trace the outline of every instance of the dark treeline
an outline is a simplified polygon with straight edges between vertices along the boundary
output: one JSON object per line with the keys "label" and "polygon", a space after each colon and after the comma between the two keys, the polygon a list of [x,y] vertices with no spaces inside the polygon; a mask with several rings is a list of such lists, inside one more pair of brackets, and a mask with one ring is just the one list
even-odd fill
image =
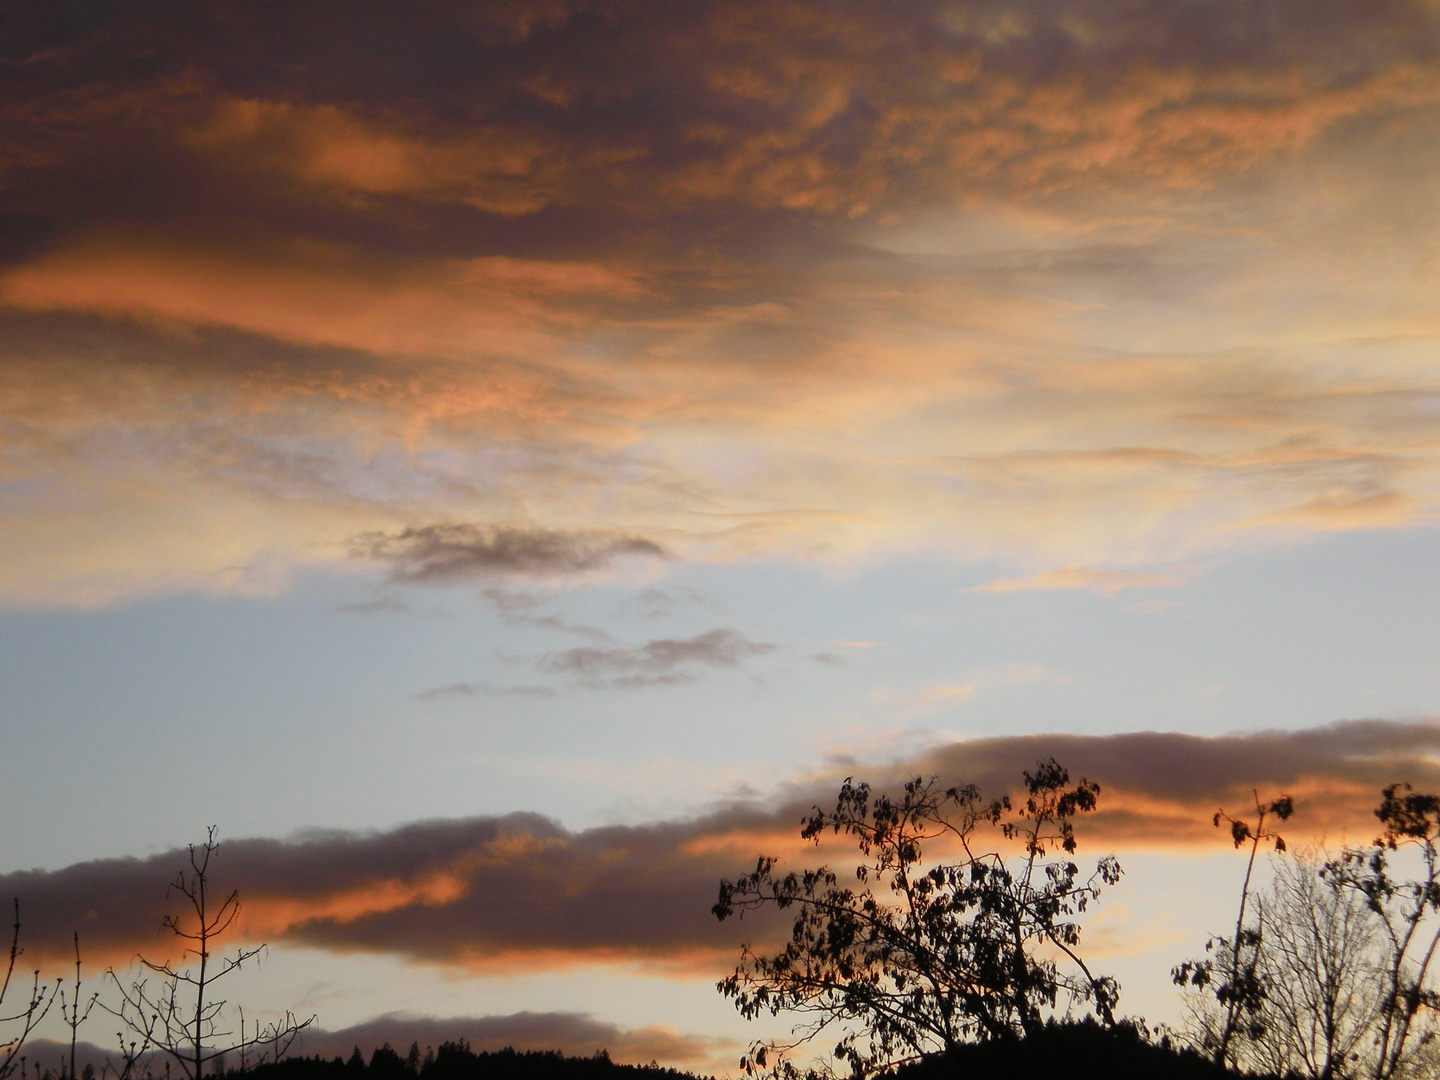
{"label": "dark treeline", "polygon": [[[1153,1041],[1144,1030],[1128,1022],[1106,1028],[1089,1017],[1082,1022],[1048,1023],[1022,1039],[985,1041],[958,1045],[947,1052],[898,1068],[894,1080],[1017,1080],[1028,1077],[1063,1077],[1067,1080],[1231,1080],[1235,1074],[1193,1049],[1176,1045],[1168,1037]],[[1275,1080],[1271,1077],[1252,1074],[1252,1080]]]}
{"label": "dark treeline", "polygon": [[689,1073],[652,1064],[641,1066],[614,1063],[604,1050],[590,1057],[567,1057],[556,1051],[473,1051],[466,1041],[444,1042],[437,1050],[422,1052],[417,1043],[403,1056],[387,1043],[373,1051],[367,1063],[357,1045],[350,1058],[292,1057],[239,1069],[226,1069],[224,1076],[254,1080],[643,1080],[705,1080]]}
{"label": "dark treeline", "polygon": [[[1069,1080],[1218,1080],[1235,1075],[1192,1049],[1150,1039],[1141,1029],[1127,1023],[1107,1028],[1089,1019],[1076,1023],[1050,1023],[1023,1039],[971,1043],[894,1071],[895,1080],[998,1080],[1040,1075],[1065,1076]],[[227,1078],[254,1080],[710,1080],[689,1073],[652,1064],[645,1066],[616,1064],[603,1051],[591,1057],[567,1057],[558,1052],[474,1051],[464,1042],[447,1042],[436,1051],[422,1054],[417,1044],[404,1056],[387,1044],[375,1050],[367,1063],[357,1047],[349,1058],[295,1057],[225,1072]]]}
{"label": "dark treeline", "polygon": [[[1235,1075],[1203,1055],[1166,1038],[1154,1039],[1138,1026],[1124,1022],[1109,1029],[1089,1018],[1081,1022],[1049,1023],[1022,1039],[996,1040],[967,1044],[892,1071],[893,1080],[1007,1080],[1029,1076],[1064,1076],[1069,1080],[1224,1080]],[[349,1057],[292,1057],[220,1069],[212,1075],[230,1080],[714,1080],[691,1073],[661,1066],[617,1064],[603,1051],[588,1057],[568,1057],[557,1051],[474,1051],[462,1040],[423,1050],[415,1043],[404,1056],[388,1043],[374,1050],[367,1061],[357,1046]],[[64,1066],[57,1072],[36,1070],[37,1080],[64,1080]],[[166,1075],[145,1069],[139,1075],[155,1080]],[[1275,1080],[1271,1076],[1251,1074],[1253,1080]],[[100,1075],[87,1067],[84,1080]]]}

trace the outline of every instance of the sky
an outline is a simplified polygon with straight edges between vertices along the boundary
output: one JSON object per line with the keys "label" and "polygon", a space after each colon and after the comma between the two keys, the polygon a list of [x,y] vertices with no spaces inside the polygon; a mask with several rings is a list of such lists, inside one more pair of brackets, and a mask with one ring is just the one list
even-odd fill
{"label": "sky", "polygon": [[656,3],[627,0],[267,4],[154,2],[13,5],[0,16],[0,729],[0,896],[20,897],[28,957],[61,965],[77,928],[95,973],[150,949],[185,847],[218,826],[217,874],[245,904],[236,942],[269,942],[267,962],[234,990],[257,1015],[317,1014],[316,1053],[371,1039],[553,1047],[725,1072],[758,1034],[714,991],[751,931],[709,916],[718,884],[769,852],[806,865],[798,822],[849,774],[884,785],[927,774],[1003,792],[1048,755],[1102,785],[1100,809],[1079,831],[1084,858],[1115,852],[1127,871],[1087,931],[1094,956],[1122,979],[1122,1010],[1172,1022],[1180,1013],[1167,973],[1231,917],[1243,864],[1209,820],[1263,792],[1295,795],[1294,839],[1368,840],[1382,785],[1440,783],[1440,260],[1440,9],[1432,0]]}

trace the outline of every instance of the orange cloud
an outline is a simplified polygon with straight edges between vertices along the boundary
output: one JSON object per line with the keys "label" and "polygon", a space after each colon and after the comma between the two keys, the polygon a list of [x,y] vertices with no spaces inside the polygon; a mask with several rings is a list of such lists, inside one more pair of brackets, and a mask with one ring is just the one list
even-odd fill
{"label": "orange cloud", "polygon": [[522,260],[500,256],[389,268],[364,265],[353,252],[314,246],[271,251],[253,259],[192,249],[169,249],[119,237],[110,242],[58,252],[0,277],[0,302],[28,310],[73,310],[232,327],[307,344],[341,346],[377,351],[527,355],[556,347],[559,333],[580,314],[550,300],[590,296],[625,302],[643,294],[635,278],[592,264]]}
{"label": "orange cloud", "polygon": [[[1432,434],[1434,245],[1428,116],[1440,99],[1434,13],[1420,1],[1338,8],[1139,5],[1105,15],[1070,1],[1022,13],[1005,4],[879,12],[865,5],[705,3],[594,10],[585,4],[377,11],[363,21],[326,5],[239,33],[203,8],[119,8],[73,32],[38,18],[33,40],[65,39],[16,63],[1,109],[0,475],[16,482],[0,540],[0,598],[27,603],[93,603],[177,588],[272,588],[294,566],[343,560],[349,536],[437,524],[646,537],[682,558],[854,559],[866,552],[930,550],[1060,568],[1026,586],[1117,589],[1156,567],[1305,532],[1421,524],[1434,519],[1440,454]],[[171,521],[188,513],[206,522],[188,548]]]}
{"label": "orange cloud", "polygon": [[293,898],[260,896],[247,899],[237,931],[248,940],[263,940],[283,936],[294,927],[318,918],[344,924],[368,917],[418,905],[436,907],[451,904],[462,898],[466,891],[468,878],[453,873],[437,872],[412,883],[393,879],[370,882],[358,887],[324,897],[297,900]]}
{"label": "orange cloud", "polygon": [[363,195],[420,194],[463,201],[485,211],[506,214],[531,214],[556,199],[556,185],[568,179],[564,148],[547,144],[548,140],[498,127],[469,131],[462,137],[440,143],[406,134],[400,124],[390,128],[369,123],[333,105],[298,106],[285,102],[232,99],[217,103],[211,117],[191,136],[197,147],[228,156],[242,167],[275,169],[306,183],[331,186]]}
{"label": "orange cloud", "polygon": [[[797,866],[831,860],[844,867],[854,853],[832,836],[817,850],[799,840],[799,823],[816,804],[828,805],[843,773],[891,789],[913,775],[936,775],[945,783],[975,782],[992,795],[1017,791],[1021,772],[1048,755],[1102,786],[1099,808],[1076,828],[1085,853],[1228,846],[1228,834],[1211,826],[1217,806],[1242,815],[1257,789],[1264,798],[1288,792],[1298,808],[1285,833],[1294,844],[1317,836],[1365,844],[1376,830],[1373,808],[1384,785],[1405,779],[1428,791],[1440,788],[1440,724],[1367,721],[1306,730],[1212,737],[1149,733],[1096,736],[1043,735],[978,739],[937,747],[901,763],[867,767],[858,761],[796,784],[770,803],[728,807],[694,820],[571,832],[537,815],[427,822],[373,835],[334,834],[292,841],[225,841],[215,863],[218,884],[243,895],[243,936],[345,952],[378,952],[486,973],[583,964],[639,965],[656,973],[686,976],[723,969],[741,939],[759,940],[779,931],[781,919],[747,919],[743,926],[718,923],[708,914],[720,879],[746,872],[760,854],[780,855]],[[101,860],[52,872],[32,871],[0,876],[0,893],[19,896],[27,950],[48,962],[62,958],[76,928],[87,956],[117,959],[174,948],[155,933],[166,904],[165,887],[184,853],[170,852],[143,860]]]}
{"label": "orange cloud", "polygon": [[1234,524],[1234,528],[1274,525],[1326,530],[1343,531],[1355,529],[1398,527],[1413,523],[1425,515],[1417,501],[1392,491],[1358,496],[1347,493],[1312,498],[1302,504]]}

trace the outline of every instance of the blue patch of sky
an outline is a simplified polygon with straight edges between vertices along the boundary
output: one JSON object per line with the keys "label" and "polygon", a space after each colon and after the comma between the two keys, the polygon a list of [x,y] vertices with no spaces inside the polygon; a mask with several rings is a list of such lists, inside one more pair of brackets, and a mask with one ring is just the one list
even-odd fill
{"label": "blue patch of sky", "polygon": [[[823,765],[834,752],[889,759],[932,740],[1043,731],[1104,733],[1148,728],[1203,733],[1308,726],[1356,716],[1403,718],[1440,711],[1440,567],[1433,530],[1346,534],[1216,562],[1175,588],[993,593],[966,591],[1014,569],[909,559],[875,564],[841,575],[791,563],[673,564],[660,580],[626,581],[556,592],[516,587],[503,607],[473,586],[398,589],[354,574],[311,574],[274,599],[181,596],[90,611],[0,612],[0,722],[7,733],[0,788],[13,829],[0,869],[63,865],[83,858],[151,852],[193,839],[215,822],[225,835],[288,835],[298,827],[380,828],[420,818],[537,810],[574,827],[699,812],[712,800],[750,791],[767,794],[795,772]],[[720,628],[774,648],[719,667],[691,657],[666,666],[644,651],[650,641],[690,642]],[[600,675],[586,682],[552,659],[576,647],[597,650]]]}

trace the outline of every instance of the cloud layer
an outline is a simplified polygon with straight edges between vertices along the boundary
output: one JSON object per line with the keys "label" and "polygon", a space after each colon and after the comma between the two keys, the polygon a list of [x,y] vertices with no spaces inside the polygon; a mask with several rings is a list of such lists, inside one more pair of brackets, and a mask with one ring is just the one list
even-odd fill
{"label": "cloud layer", "polygon": [[[484,971],[594,963],[640,963],[663,972],[718,971],[732,962],[740,940],[764,938],[779,925],[765,920],[718,924],[709,913],[720,877],[742,874],[762,852],[807,861],[850,858],[839,849],[815,853],[798,841],[799,823],[813,805],[829,803],[843,774],[894,787],[914,773],[977,783],[992,794],[1015,790],[1022,771],[1050,754],[1103,787],[1099,810],[1080,825],[1081,854],[1228,843],[1209,821],[1217,806],[1242,813],[1253,792],[1293,794],[1299,811],[1289,828],[1291,839],[1370,840],[1380,787],[1403,779],[1427,790],[1440,789],[1440,724],[1361,721],[1308,730],[1206,738],[1174,734],[999,737],[950,744],[904,762],[881,766],[848,760],[791,786],[769,802],[737,804],[688,820],[572,831],[534,814],[418,823],[382,833],[324,833],[287,840],[225,840],[216,861],[217,883],[241,891],[243,937],[348,952],[380,952],[435,964]],[[141,859],[114,859],[0,876],[0,895],[20,897],[28,954],[59,963],[76,929],[88,958],[122,963],[138,949],[153,957],[175,949],[158,931],[166,906],[165,886],[184,861],[180,851]]]}
{"label": "cloud layer", "polygon": [[169,589],[274,590],[291,566],[370,555],[399,580],[431,582],[592,570],[619,554],[833,557],[916,547],[1011,558],[1027,576],[1092,565],[1144,576],[1197,550],[1327,530],[1402,526],[1434,520],[1440,476],[1433,433],[1434,242],[1440,227],[1429,193],[1440,113],[1440,21],[1430,3],[984,3],[908,7],[575,2],[543,4],[305,7],[98,6],[81,18],[7,12],[0,82],[0,478],[0,596],[29,603],[102,603],[129,593]]}

